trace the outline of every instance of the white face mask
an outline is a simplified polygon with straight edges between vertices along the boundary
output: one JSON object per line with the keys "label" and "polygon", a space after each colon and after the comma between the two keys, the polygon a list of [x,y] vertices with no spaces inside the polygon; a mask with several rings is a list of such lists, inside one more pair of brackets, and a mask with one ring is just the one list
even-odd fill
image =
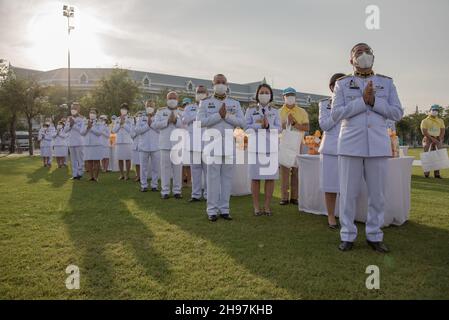
{"label": "white face mask", "polygon": [[154,108],[152,107],[146,107],[146,113],[148,114],[152,114],[154,112]]}
{"label": "white face mask", "polygon": [[78,111],[74,109],[71,109],[71,115],[73,116],[77,115]]}
{"label": "white face mask", "polygon": [[175,99],[168,99],[167,102],[167,106],[171,109],[175,109],[178,105],[178,101]]}
{"label": "white face mask", "polygon": [[57,125],[57,129],[60,130],[58,129],[62,129],[62,125]]}
{"label": "white face mask", "polygon": [[355,66],[363,69],[372,68],[374,61],[374,55],[364,52],[356,58],[354,60],[354,64]]}
{"label": "white face mask", "polygon": [[223,95],[226,94],[228,87],[227,85],[223,84],[217,84],[215,85],[214,86],[214,92],[219,95]]}
{"label": "white face mask", "polygon": [[97,114],[91,113],[89,115],[90,120],[95,120],[97,116],[95,115]]}
{"label": "white face mask", "polygon": [[121,109],[120,112],[122,116],[128,115],[126,114],[129,112],[125,109]]}
{"label": "white face mask", "polygon": [[431,116],[435,116],[434,117],[438,116],[438,111],[437,110],[433,110],[430,112]]}
{"label": "white face mask", "polygon": [[266,105],[270,102],[271,98],[271,94],[260,94],[258,95],[258,99],[260,103],[260,104],[265,105]]}
{"label": "white face mask", "polygon": [[196,94],[196,101],[198,102],[206,98],[207,96],[207,94],[203,93],[200,93]]}
{"label": "white face mask", "polygon": [[284,98],[286,105],[287,105],[291,106],[296,104],[296,97],[294,96],[288,96]]}

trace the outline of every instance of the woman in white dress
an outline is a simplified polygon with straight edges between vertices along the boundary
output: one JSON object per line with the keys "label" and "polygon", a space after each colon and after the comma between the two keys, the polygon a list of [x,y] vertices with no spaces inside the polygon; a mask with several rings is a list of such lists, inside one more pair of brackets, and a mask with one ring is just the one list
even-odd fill
{"label": "woman in white dress", "polygon": [[81,135],[85,137],[84,155],[84,159],[86,162],[87,168],[90,175],[90,181],[98,182],[98,179],[100,167],[100,162],[103,156],[103,148],[101,138],[103,127],[97,120],[97,115],[98,113],[96,109],[90,109],[89,114],[89,120],[84,125],[81,131]]}
{"label": "woman in white dress", "polygon": [[[112,132],[116,134],[116,152],[120,171],[120,175],[119,180],[129,180],[129,173],[131,168],[132,150],[133,141],[131,137],[132,121],[130,117],[128,117],[128,104],[122,103],[120,110],[120,116],[116,120],[113,127]],[[126,172],[125,174],[124,167],[126,161]]]}
{"label": "woman in white dress", "polygon": [[102,145],[102,158],[101,163],[102,171],[104,172],[108,172],[109,165],[110,151],[110,137],[111,131],[108,124],[108,119],[106,115],[101,115],[99,119],[99,122],[102,127],[101,141]]}
{"label": "woman in white dress", "polygon": [[132,163],[134,164],[135,168],[136,175],[134,179],[136,182],[140,182],[140,163],[139,150],[138,148],[140,136],[136,131],[136,125],[137,121],[139,121],[141,116],[142,116],[141,112],[138,112],[133,120],[132,119],[132,124],[131,137],[133,141],[132,152]]}
{"label": "woman in white dress", "polygon": [[[249,169],[250,179],[252,180],[251,187],[253,200],[254,212],[256,216],[266,215],[271,216],[272,214],[270,206],[274,189],[275,180],[279,180],[277,147],[274,150],[271,142],[278,138],[278,134],[281,127],[281,123],[278,110],[270,105],[273,100],[273,92],[271,88],[268,84],[261,84],[256,91],[256,100],[259,104],[255,107],[248,108],[245,115],[247,127],[247,132],[249,135],[249,148],[248,153],[250,162]],[[259,202],[260,183],[263,179],[265,182],[265,197],[264,206],[261,210]],[[264,141],[258,140],[258,135],[262,130],[266,134]],[[261,164],[260,157],[269,160],[268,164]],[[262,171],[268,171],[266,174]]]}
{"label": "woman in white dress", "polygon": [[38,141],[40,141],[40,149],[44,167],[51,167],[52,148],[53,140],[55,136],[55,130],[54,126],[52,126],[50,121],[46,120],[39,132],[38,135]]}
{"label": "woman in white dress", "polygon": [[[339,186],[338,163],[337,148],[338,138],[340,130],[340,122],[334,122],[331,116],[331,110],[332,100],[327,98],[320,101],[319,106],[319,123],[320,127],[324,132],[322,141],[319,149],[320,155],[320,164],[321,168],[320,173],[320,190],[325,193],[325,199],[328,215],[328,226],[332,229],[338,229],[339,227],[335,218],[335,208],[337,195],[339,192]],[[337,73],[331,77],[329,86],[332,93],[337,80],[346,75],[342,73]]]}
{"label": "woman in white dress", "polygon": [[53,149],[54,155],[56,158],[58,168],[61,168],[66,166],[66,159],[68,155],[68,141],[67,143],[68,134],[64,132],[64,121],[61,120],[57,125],[56,130],[55,137],[53,141]]}

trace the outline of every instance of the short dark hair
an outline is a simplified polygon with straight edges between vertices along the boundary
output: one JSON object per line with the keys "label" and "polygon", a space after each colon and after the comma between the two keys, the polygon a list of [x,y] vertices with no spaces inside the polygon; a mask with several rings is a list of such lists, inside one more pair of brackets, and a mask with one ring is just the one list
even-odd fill
{"label": "short dark hair", "polygon": [[214,75],[213,79],[213,83],[217,77],[224,77],[227,83],[227,80],[228,82],[227,77],[223,74],[219,73],[219,74]]}
{"label": "short dark hair", "polygon": [[370,45],[365,42],[360,42],[358,43],[351,48],[351,52],[349,53],[352,57],[352,53],[355,51],[353,50],[359,46],[366,46],[372,50],[373,50],[370,46]]}
{"label": "short dark hair", "polygon": [[97,114],[98,114],[98,110],[95,108],[90,108],[89,112],[93,112],[92,111],[96,113]]}
{"label": "short dark hair", "polygon": [[124,109],[129,110],[129,107],[127,103],[123,103],[120,105],[120,109]]}
{"label": "short dark hair", "polygon": [[341,78],[345,76],[345,74],[343,73],[337,73],[333,75],[330,79],[329,83],[329,87],[334,86],[335,86],[336,81]]}
{"label": "short dark hair", "polygon": [[358,43],[352,47],[351,52],[350,50],[350,54],[351,56],[353,52],[356,47],[359,46],[364,45],[370,48],[371,50],[371,48],[367,43],[361,42],[359,43]]}
{"label": "short dark hair", "polygon": [[255,98],[258,103],[259,103],[259,99],[258,96],[259,92],[262,88],[266,88],[269,89],[271,96],[270,101],[268,102],[272,102],[273,100],[273,91],[270,85],[266,84],[267,83],[263,83],[259,85],[256,91],[256,95]]}

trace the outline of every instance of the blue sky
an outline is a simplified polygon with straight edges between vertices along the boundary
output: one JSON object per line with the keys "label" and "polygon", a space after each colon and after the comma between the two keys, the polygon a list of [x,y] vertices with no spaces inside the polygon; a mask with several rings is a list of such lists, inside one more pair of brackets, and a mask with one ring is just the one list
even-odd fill
{"label": "blue sky", "polygon": [[[416,105],[423,109],[434,103],[449,105],[449,44],[447,40],[449,29],[449,0],[420,1],[416,0],[375,1],[353,0],[309,0],[246,1],[190,0],[157,1],[153,0],[95,1],[0,0],[0,58],[7,58],[13,65],[45,70],[66,66],[66,21],[62,14],[62,4],[67,3],[76,6],[75,29],[71,37],[72,67],[110,67],[114,65],[146,71],[204,78],[211,78],[214,73],[225,73],[232,82],[246,83],[260,80],[264,77],[277,88],[292,86],[299,91],[328,94],[328,79],[335,72],[349,73],[353,70],[349,64],[349,49],[357,42],[368,42],[373,48],[376,56],[375,71],[393,77],[406,112],[414,111]],[[365,26],[367,5],[377,5],[380,10],[380,30],[368,30]]]}

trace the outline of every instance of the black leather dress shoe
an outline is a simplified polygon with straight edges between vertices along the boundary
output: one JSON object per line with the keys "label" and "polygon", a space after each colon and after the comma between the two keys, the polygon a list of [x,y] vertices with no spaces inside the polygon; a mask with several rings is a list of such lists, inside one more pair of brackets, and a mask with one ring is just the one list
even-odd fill
{"label": "black leather dress shoe", "polygon": [[169,199],[169,195],[165,194],[167,195],[163,195],[162,194],[161,199],[165,200]]}
{"label": "black leather dress shoe", "polygon": [[147,192],[148,190],[148,188],[141,188],[141,192]]}
{"label": "black leather dress shoe", "polygon": [[282,200],[278,203],[281,205],[285,205],[289,204],[289,200]]}
{"label": "black leather dress shoe", "polygon": [[181,194],[174,194],[174,198],[177,199],[182,199],[183,198]]}
{"label": "black leather dress shoe", "polygon": [[353,244],[352,242],[342,241],[339,246],[340,247],[338,247],[340,251],[349,251],[353,248]]}
{"label": "black leather dress shoe", "polygon": [[159,189],[157,188],[153,188],[152,187],[151,192],[159,192]]}
{"label": "black leather dress shoe", "polygon": [[232,220],[232,217],[228,214],[222,214],[219,216],[225,220]]}
{"label": "black leather dress shoe", "polygon": [[291,199],[290,202],[290,204],[297,205],[298,205],[298,200],[296,199]]}
{"label": "black leather dress shoe", "polygon": [[374,250],[381,253],[388,253],[389,251],[388,247],[382,242],[375,242],[369,241],[367,240],[368,245]]}
{"label": "black leather dress shoe", "polygon": [[200,202],[201,200],[197,198],[192,198],[188,201],[191,203],[196,202]]}
{"label": "black leather dress shoe", "polygon": [[217,220],[217,216],[215,215],[210,215],[212,216],[208,216],[208,220],[211,222],[216,222]]}

